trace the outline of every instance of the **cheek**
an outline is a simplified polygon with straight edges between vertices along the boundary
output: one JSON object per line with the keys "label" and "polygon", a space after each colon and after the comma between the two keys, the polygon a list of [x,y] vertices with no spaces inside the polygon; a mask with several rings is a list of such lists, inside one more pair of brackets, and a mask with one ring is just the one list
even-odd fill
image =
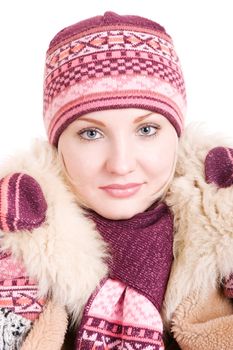
{"label": "cheek", "polygon": [[78,184],[83,185],[87,184],[93,181],[97,176],[101,168],[100,159],[96,156],[94,152],[82,152],[81,150],[78,152],[72,152],[70,151],[63,153],[64,161],[66,168],[66,170],[73,181],[74,180]]}
{"label": "cheek", "polygon": [[159,142],[155,145],[154,149],[144,153],[144,168],[147,169],[148,175],[151,175],[153,177],[157,176],[158,177],[165,178],[169,177],[174,166],[174,163],[176,159],[177,147],[177,140],[172,138],[169,140],[163,140],[163,142]]}
{"label": "cheek", "polygon": [[78,191],[80,193],[89,188],[95,180],[97,176],[96,176],[98,164],[99,158],[93,156],[95,153],[91,147],[78,143],[76,139],[68,134],[63,134],[60,138],[58,148],[59,148],[59,152],[62,158],[62,162],[64,167],[64,171],[67,178],[74,190]]}
{"label": "cheek", "polygon": [[165,177],[165,178],[169,176],[173,167],[174,161],[174,157],[171,157],[167,155],[165,159],[159,155],[156,158],[156,155],[155,155],[149,159],[145,160],[147,163],[144,167],[144,169],[146,169],[149,177],[150,175],[152,178],[159,177]]}

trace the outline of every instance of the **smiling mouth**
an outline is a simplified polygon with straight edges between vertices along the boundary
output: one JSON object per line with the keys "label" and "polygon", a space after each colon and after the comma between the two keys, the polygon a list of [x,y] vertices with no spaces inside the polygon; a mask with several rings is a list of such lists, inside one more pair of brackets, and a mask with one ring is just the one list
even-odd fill
{"label": "smiling mouth", "polygon": [[117,184],[113,184],[106,186],[100,187],[100,189],[104,190],[106,193],[112,197],[119,198],[126,198],[132,196],[137,193],[140,189],[142,185],[142,183],[130,183],[128,184],[123,185]]}

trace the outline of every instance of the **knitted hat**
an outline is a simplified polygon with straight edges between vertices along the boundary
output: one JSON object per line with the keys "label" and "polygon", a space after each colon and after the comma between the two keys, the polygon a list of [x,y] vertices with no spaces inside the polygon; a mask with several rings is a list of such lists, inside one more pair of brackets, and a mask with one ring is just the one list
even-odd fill
{"label": "knitted hat", "polygon": [[178,58],[174,50],[172,39],[159,24],[148,19],[136,16],[122,16],[109,11],[102,16],[97,16],[77,23],[62,30],[53,38],[47,51],[44,86],[44,119],[49,141],[57,147],[59,137],[66,127],[78,117],[91,112],[101,110],[123,108],[138,108],[150,110],[163,115],[173,124],[179,136],[183,128],[186,100],[184,81]]}

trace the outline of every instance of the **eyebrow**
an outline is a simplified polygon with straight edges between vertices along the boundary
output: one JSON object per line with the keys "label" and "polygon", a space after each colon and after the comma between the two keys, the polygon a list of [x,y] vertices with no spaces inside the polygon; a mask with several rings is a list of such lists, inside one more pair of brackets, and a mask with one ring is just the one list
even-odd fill
{"label": "eyebrow", "polygon": [[82,117],[78,118],[77,120],[85,121],[89,121],[87,122],[93,123],[93,122],[97,124],[98,125],[105,127],[106,125],[100,121],[92,118]]}
{"label": "eyebrow", "polygon": [[[91,118],[84,117],[80,117],[79,119],[78,117],[78,120],[85,121],[92,123],[94,122],[95,123],[100,126],[105,127],[107,126],[102,122],[98,120]],[[151,113],[147,113],[146,115],[140,116],[135,119],[133,123],[135,124],[136,123],[140,122],[146,118],[153,114],[153,112],[149,112]]]}
{"label": "eyebrow", "polygon": [[153,112],[150,112],[145,115],[137,117],[134,121],[134,123],[137,123],[143,120],[153,114]]}

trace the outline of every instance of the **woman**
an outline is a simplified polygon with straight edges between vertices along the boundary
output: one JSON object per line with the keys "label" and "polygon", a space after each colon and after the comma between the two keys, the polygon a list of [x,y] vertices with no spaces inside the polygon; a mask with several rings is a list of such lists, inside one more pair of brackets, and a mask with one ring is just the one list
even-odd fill
{"label": "woman", "polygon": [[103,16],[94,17],[68,27],[59,32],[51,42],[47,54],[44,87],[44,117],[49,143],[38,142],[28,154],[15,158],[2,170],[0,227],[3,234],[1,264],[2,287],[0,300],[3,344],[0,349],[58,349],[69,346],[68,336],[64,343],[64,336],[67,331],[67,311],[75,332],[75,341],[71,348],[80,349],[164,349],[164,330],[161,311],[173,259],[173,215],[163,200],[174,176],[177,158],[178,141],[183,129],[186,102],[185,89],[181,68],[170,37],[160,25],[150,20],[136,16],[122,16],[107,11]]}

